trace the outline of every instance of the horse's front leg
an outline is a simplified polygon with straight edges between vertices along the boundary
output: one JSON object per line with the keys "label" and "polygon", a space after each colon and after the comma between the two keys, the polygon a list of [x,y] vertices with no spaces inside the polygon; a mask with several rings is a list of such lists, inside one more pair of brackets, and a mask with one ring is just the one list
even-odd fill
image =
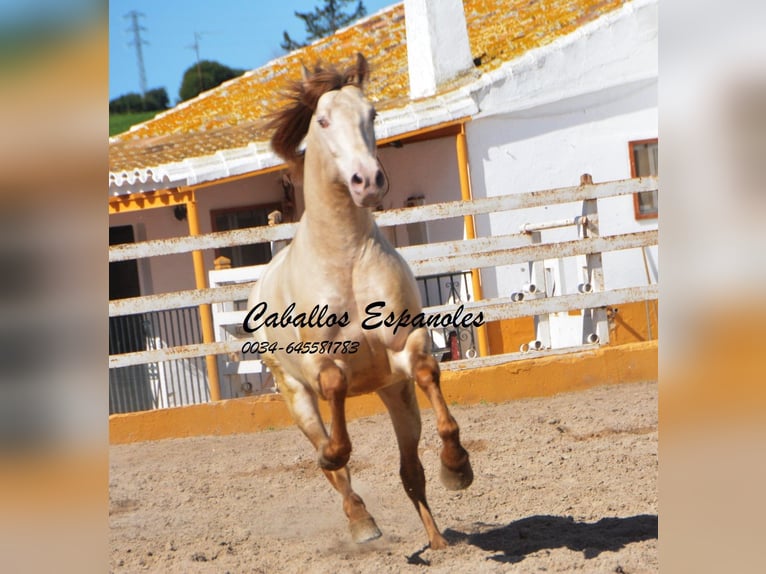
{"label": "horse's front leg", "polygon": [[345,403],[348,387],[348,383],[345,373],[337,364],[327,358],[320,366],[318,377],[319,388],[322,395],[329,403],[331,414],[331,431],[329,439],[321,447],[319,454],[319,465],[325,470],[333,471],[345,467],[349,459],[352,447],[347,428],[345,409]]}
{"label": "horse's front leg", "polygon": [[[319,413],[316,395],[313,390],[285,373],[276,361],[269,361],[267,365],[277,381],[279,389],[291,414],[297,425],[310,441],[319,454],[320,465],[327,456],[345,450],[333,447],[333,438],[328,436],[325,426]],[[337,470],[322,469],[327,479],[343,498],[343,509],[348,519],[353,540],[359,544],[382,536],[374,520],[367,510],[361,497],[352,490],[350,473],[344,465]],[[332,384],[338,384],[333,375],[328,373],[324,376],[326,392],[331,391]],[[345,426],[345,414],[343,414],[344,432],[348,446],[345,458],[347,462],[350,451],[350,442]],[[333,422],[333,436],[336,432],[334,417]]]}

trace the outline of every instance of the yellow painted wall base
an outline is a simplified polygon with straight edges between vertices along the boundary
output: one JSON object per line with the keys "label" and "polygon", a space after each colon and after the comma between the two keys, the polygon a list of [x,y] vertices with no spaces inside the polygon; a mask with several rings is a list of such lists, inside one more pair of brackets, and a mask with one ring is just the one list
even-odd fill
{"label": "yellow painted wall base", "polygon": [[522,318],[507,319],[498,321],[494,321],[487,323],[487,331],[489,342],[489,346],[491,354],[503,354],[507,353],[518,352],[521,345],[535,339],[534,317],[520,317]]}
{"label": "yellow painted wall base", "polygon": [[621,304],[610,308],[609,311],[611,318],[609,322],[610,328],[610,345],[621,345],[627,343],[657,339],[658,335],[658,300],[649,300],[647,301]]}
{"label": "yellow painted wall base", "polygon": [[[657,340],[616,346],[610,346],[576,353],[516,361],[500,365],[442,373],[442,388],[448,404],[474,404],[481,401],[500,402],[526,397],[545,396],[606,384],[640,382],[657,379]],[[205,435],[223,435],[252,432],[293,425],[292,420],[281,397],[277,395],[264,396],[220,401],[212,403],[110,416],[110,444],[116,444]],[[384,407],[376,395],[367,395],[347,399],[347,418],[352,419],[384,412]],[[417,397],[422,408],[429,406],[423,394],[418,390]],[[326,403],[320,402],[324,420],[330,420]]]}

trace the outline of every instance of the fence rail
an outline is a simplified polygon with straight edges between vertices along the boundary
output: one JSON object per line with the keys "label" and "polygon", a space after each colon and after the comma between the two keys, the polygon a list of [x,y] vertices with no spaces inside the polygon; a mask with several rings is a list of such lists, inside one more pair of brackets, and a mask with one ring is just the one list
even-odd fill
{"label": "fence rail", "polygon": [[[604,291],[600,253],[643,248],[658,244],[657,230],[600,236],[596,200],[658,189],[658,178],[650,177],[596,184],[591,184],[467,201],[459,201],[392,210],[375,214],[379,226],[397,225],[567,203],[582,203],[582,215],[555,221],[533,221],[521,226],[522,233],[405,247],[398,249],[423,285],[424,312],[427,316],[454,312],[457,304],[462,304],[466,312],[482,312],[486,321],[532,316],[538,331],[545,333],[549,314],[576,310],[593,310],[593,342],[605,343],[608,337],[604,310],[606,306],[656,299],[658,295],[657,283]],[[110,348],[109,371],[145,368],[167,361],[192,360],[211,355],[219,355],[219,365],[229,374],[237,375],[261,371],[224,355],[240,355],[243,340],[237,338],[236,327],[241,326],[247,311],[232,302],[245,300],[265,265],[211,272],[211,287],[109,301],[110,321],[159,312],[167,313],[187,307],[207,304],[214,305],[215,331],[224,334],[218,342],[180,341],[153,348]],[[454,284],[465,280],[463,276],[470,269],[491,268],[522,263],[530,265],[530,272],[540,261],[585,255],[589,280],[587,292],[551,296],[539,292],[477,301],[465,295],[469,290],[467,281],[460,297],[446,297],[440,292],[430,301],[426,282],[434,277]],[[109,261],[119,261],[291,238],[298,224],[283,224],[275,226],[214,233],[192,237],[157,240],[109,247]],[[543,243],[539,231],[574,224],[582,236],[574,240]],[[513,353],[500,357],[488,357],[444,363],[444,369],[461,369],[469,366],[513,359],[530,353]],[[568,352],[543,342],[535,352],[540,355]],[[449,333],[444,332],[440,343],[442,352]]]}
{"label": "fence rail", "polygon": [[[486,321],[491,321],[566,311],[572,309],[582,309],[615,305],[657,299],[659,291],[657,284],[647,286],[626,288],[597,293],[563,295],[549,298],[517,301],[511,297],[480,301],[461,303],[466,312],[475,313],[482,310]],[[172,347],[168,349],[160,349],[111,355],[108,362],[110,368],[144,364],[169,359],[189,358],[215,354],[232,353],[241,351],[244,340],[232,340]],[[226,323],[242,325],[247,311],[231,311],[226,317]],[[426,316],[454,311],[455,305],[441,305],[423,309]]]}
{"label": "fence rail", "polygon": [[[656,176],[616,181],[476,199],[469,202],[458,201],[389,210],[375,213],[376,223],[381,227],[431,221],[442,219],[508,211],[518,209],[576,202],[657,190],[658,182]],[[109,262],[184,253],[193,251],[250,244],[291,238],[297,228],[297,223],[286,224],[212,233],[191,237],[150,240],[137,243],[109,246]]]}
{"label": "fence rail", "polygon": [[[458,272],[468,268],[481,268],[554,258],[642,247],[657,244],[658,231],[652,230],[642,232],[604,237],[595,237],[551,244],[532,245],[505,249],[491,249],[492,241],[466,240],[429,245],[423,252],[416,248],[403,248],[399,250],[408,262],[414,274],[419,276],[440,273]],[[195,304],[216,303],[246,299],[254,283],[250,282],[204,289],[190,290],[109,301],[109,317],[184,307]],[[435,248],[450,246],[456,253],[452,255],[428,255]]]}

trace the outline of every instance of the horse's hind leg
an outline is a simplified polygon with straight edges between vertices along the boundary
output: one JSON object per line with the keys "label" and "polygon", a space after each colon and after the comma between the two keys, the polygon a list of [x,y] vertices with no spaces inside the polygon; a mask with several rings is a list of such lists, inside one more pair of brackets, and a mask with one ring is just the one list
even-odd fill
{"label": "horse's hind leg", "polygon": [[450,413],[440,388],[439,379],[440,372],[437,361],[433,356],[424,354],[414,360],[413,374],[418,385],[428,398],[433,406],[437,421],[437,431],[443,443],[441,454],[442,467],[440,477],[445,487],[451,490],[457,490],[467,488],[473,482],[473,473],[468,453],[460,443],[459,432],[459,426]]}
{"label": "horse's hind leg", "polygon": [[434,520],[426,499],[425,487],[426,483],[424,471],[418,455],[418,446],[421,429],[421,422],[419,410],[415,397],[414,387],[408,379],[400,383],[377,390],[379,395],[386,406],[391,417],[397,439],[400,452],[400,475],[405,491],[415,506],[420,516],[424,526],[432,549],[441,549],[446,547],[447,543],[441,534]]}
{"label": "horse's hind leg", "polygon": [[[324,424],[319,414],[316,396],[312,391],[297,381],[287,376],[277,364],[270,364],[269,367],[277,380],[280,391],[297,425],[310,441],[319,454],[321,460],[325,453],[326,447],[333,442],[329,438]],[[378,538],[381,534],[372,517],[368,512],[362,499],[352,490],[350,474],[346,467],[335,470],[321,469],[334,488],[341,494],[343,501],[343,509],[348,519],[353,541],[360,543]]]}
{"label": "horse's hind leg", "polygon": [[364,543],[378,538],[382,535],[373,518],[366,509],[361,497],[352,490],[349,470],[345,467],[336,471],[323,470],[329,481],[343,497],[343,509],[349,521],[349,526],[353,540],[357,543]]}

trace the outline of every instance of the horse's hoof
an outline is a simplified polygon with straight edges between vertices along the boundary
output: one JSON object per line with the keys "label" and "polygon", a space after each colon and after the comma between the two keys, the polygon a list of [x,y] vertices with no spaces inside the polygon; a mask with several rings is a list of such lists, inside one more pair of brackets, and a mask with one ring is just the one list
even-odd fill
{"label": "horse's hoof", "polygon": [[465,463],[459,470],[452,470],[448,468],[442,463],[441,468],[440,477],[443,484],[448,490],[461,490],[467,488],[472,484],[474,476],[469,459]]}
{"label": "horse's hoof", "polygon": [[448,548],[448,543],[444,537],[439,535],[433,539],[429,542],[429,545],[432,550],[442,550]]}
{"label": "horse's hoof", "polygon": [[378,528],[373,518],[366,518],[360,519],[350,524],[351,535],[354,542],[359,544],[368,542],[379,538],[382,534]]}

